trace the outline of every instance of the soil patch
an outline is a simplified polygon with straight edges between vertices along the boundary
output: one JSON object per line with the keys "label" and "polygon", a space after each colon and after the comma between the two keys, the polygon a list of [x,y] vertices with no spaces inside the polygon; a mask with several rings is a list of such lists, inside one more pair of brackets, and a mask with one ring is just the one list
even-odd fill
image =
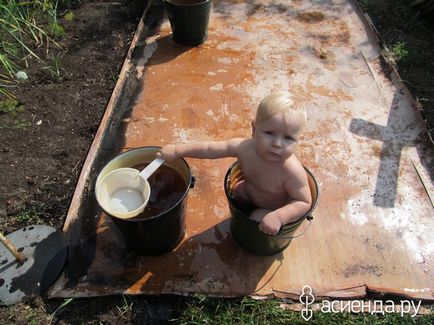
{"label": "soil patch", "polygon": [[[144,8],[146,1],[95,1],[82,4],[72,12],[74,18],[70,21],[63,19],[60,22],[67,32],[66,37],[58,41],[61,47],[52,47],[47,52],[45,48],[38,49],[38,55],[44,59],[44,64],[31,59],[28,71],[29,80],[21,85],[14,91],[23,109],[15,115],[7,114],[0,115],[1,159],[0,189],[1,209],[0,229],[6,233],[29,224],[45,223],[61,229],[83,163],[115,84],[117,77]],[[56,58],[60,61],[60,75],[56,76],[49,64]]]}
{"label": "soil patch", "polygon": [[398,71],[401,78],[416,100],[431,140],[434,144],[434,88],[430,85],[434,84],[434,62],[432,58],[434,54],[434,11],[429,11],[429,6],[433,5],[433,1],[422,1],[421,5],[416,5],[417,1],[398,0],[392,1],[356,0],[362,8],[369,15],[379,36],[380,45],[388,64],[395,67]]}
{"label": "soil patch", "polygon": [[[60,47],[40,48],[35,51],[45,62],[40,63],[30,57],[27,72],[29,79],[14,90],[21,105],[14,114],[0,114],[0,221],[0,230],[6,234],[31,224],[46,224],[58,229],[62,229],[79,174],[115,84],[137,26],[147,4],[145,0],[113,1],[74,1],[78,4],[72,9],[73,19],[69,21],[61,17],[59,21],[66,29],[65,37],[57,41]],[[0,307],[0,318],[9,324],[41,324],[45,323],[74,324],[128,323],[131,319],[140,319],[141,323],[160,324],[168,321],[180,300],[175,297],[141,297],[135,298],[117,296],[67,300],[59,299],[49,300],[36,297],[10,307]],[[54,61],[60,62],[58,75],[55,70]],[[68,304],[56,311],[63,303]]]}

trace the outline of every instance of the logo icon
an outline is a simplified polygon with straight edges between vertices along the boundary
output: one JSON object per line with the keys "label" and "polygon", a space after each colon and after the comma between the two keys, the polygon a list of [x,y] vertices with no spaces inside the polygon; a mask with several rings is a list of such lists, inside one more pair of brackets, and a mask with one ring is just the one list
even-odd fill
{"label": "logo icon", "polygon": [[304,307],[302,310],[302,317],[305,321],[309,321],[312,317],[313,316],[313,312],[311,308],[309,306],[314,303],[315,299],[314,295],[312,293],[312,288],[308,285],[304,285],[301,291],[301,293],[299,299],[300,303],[304,305]]}

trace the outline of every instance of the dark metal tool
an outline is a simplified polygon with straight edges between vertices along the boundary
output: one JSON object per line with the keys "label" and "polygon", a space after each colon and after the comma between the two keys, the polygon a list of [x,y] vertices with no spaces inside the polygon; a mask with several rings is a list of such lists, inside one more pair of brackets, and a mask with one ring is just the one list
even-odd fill
{"label": "dark metal tool", "polygon": [[18,230],[9,234],[5,237],[0,232],[0,240],[5,246],[0,248],[0,305],[9,305],[21,301],[24,297],[34,295],[39,295],[55,281],[61,272],[66,261],[68,248],[66,241],[62,233],[49,226],[43,225],[32,225]]}

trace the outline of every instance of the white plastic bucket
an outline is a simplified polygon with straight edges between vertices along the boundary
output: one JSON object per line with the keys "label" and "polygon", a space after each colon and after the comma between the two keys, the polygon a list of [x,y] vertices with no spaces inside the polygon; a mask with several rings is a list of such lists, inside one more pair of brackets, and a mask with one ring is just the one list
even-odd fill
{"label": "white plastic bucket", "polygon": [[139,171],[133,168],[120,168],[112,171],[104,177],[97,188],[96,195],[97,200],[100,206],[111,215],[123,219],[131,218],[136,216],[144,210],[148,202],[150,195],[150,186],[146,179],[145,179],[139,175]]}
{"label": "white plastic bucket", "polygon": [[110,214],[123,219],[135,217],[144,210],[149,200],[151,188],[147,180],[164,162],[164,158],[156,158],[145,168],[141,171],[129,167],[116,169],[107,174],[96,188],[96,195],[98,203]]}

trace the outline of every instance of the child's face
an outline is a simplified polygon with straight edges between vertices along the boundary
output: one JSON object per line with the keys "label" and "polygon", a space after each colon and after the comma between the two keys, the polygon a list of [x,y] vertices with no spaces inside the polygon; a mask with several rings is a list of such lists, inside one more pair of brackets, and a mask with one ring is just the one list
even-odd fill
{"label": "child's face", "polygon": [[300,132],[304,124],[304,117],[300,112],[290,116],[280,113],[275,115],[274,115],[257,125],[253,124],[253,136],[255,140],[256,150],[259,156],[270,162],[277,162],[284,161],[292,155],[298,142]]}

